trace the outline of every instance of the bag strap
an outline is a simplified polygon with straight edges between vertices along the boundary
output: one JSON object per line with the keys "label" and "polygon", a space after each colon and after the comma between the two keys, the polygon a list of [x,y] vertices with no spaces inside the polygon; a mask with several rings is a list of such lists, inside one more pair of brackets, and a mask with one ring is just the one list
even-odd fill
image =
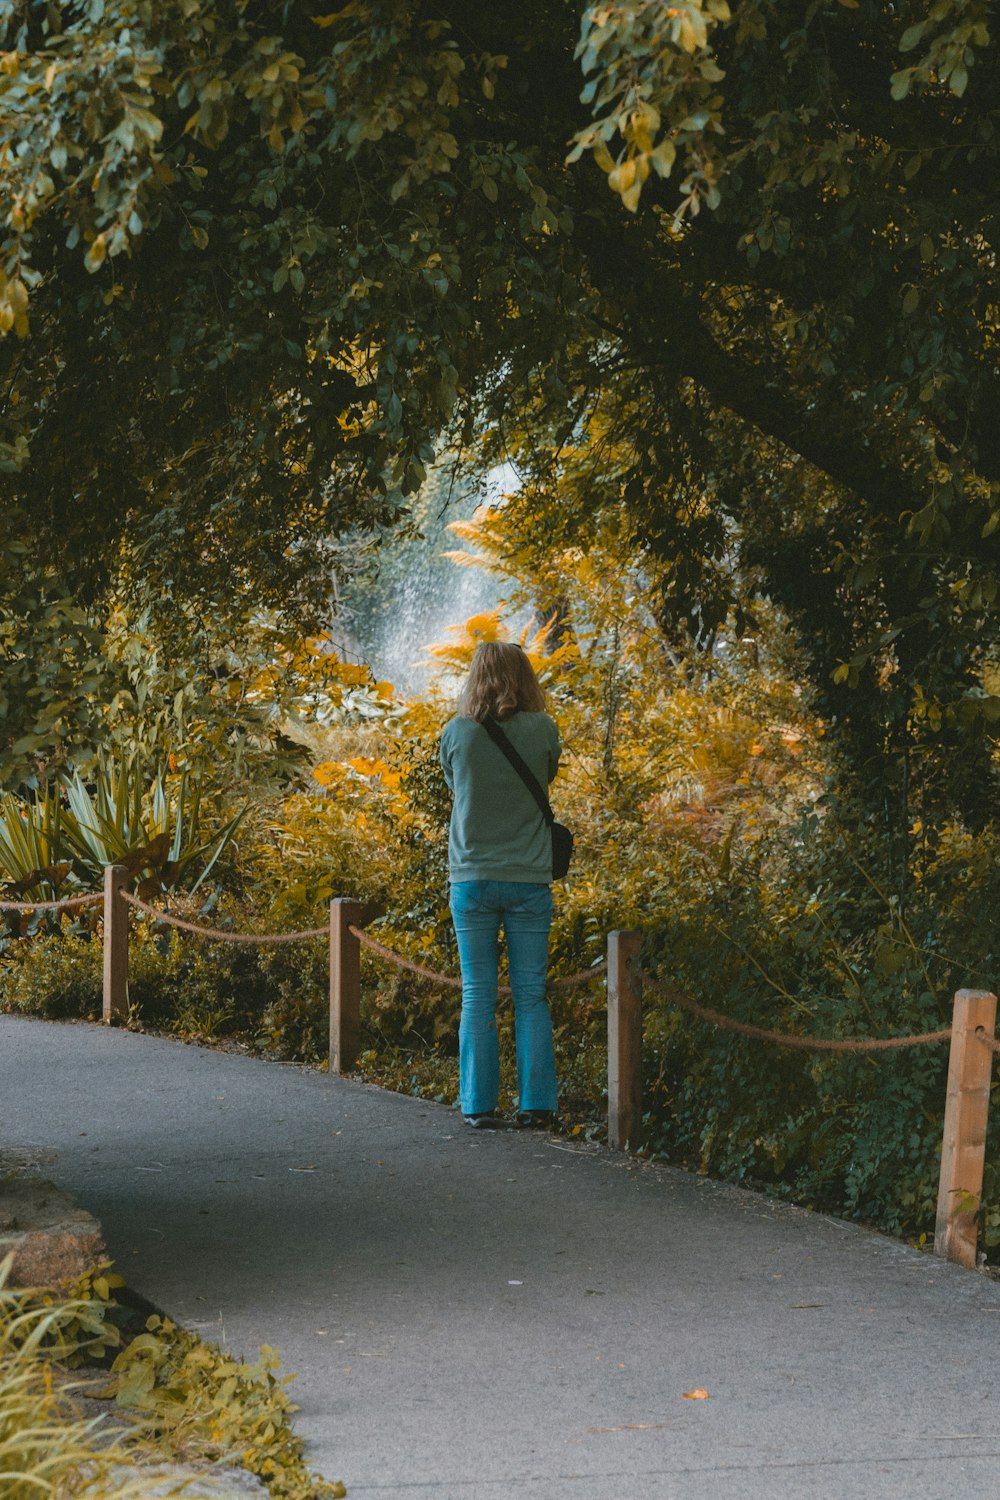
{"label": "bag strap", "polygon": [[478,721],[523,781],[537,803],[547,825],[551,827],[555,820],[548,798],[538,780],[495,720],[489,719]]}

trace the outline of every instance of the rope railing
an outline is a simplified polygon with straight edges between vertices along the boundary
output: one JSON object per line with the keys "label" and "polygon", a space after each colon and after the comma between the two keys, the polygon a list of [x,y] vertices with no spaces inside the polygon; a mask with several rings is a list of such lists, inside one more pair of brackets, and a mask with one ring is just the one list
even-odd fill
{"label": "rope railing", "polygon": [[461,990],[462,986],[461,979],[446,975],[408,959],[372,938],[361,928],[350,923],[348,930],[363,946],[394,966],[412,973],[446,987]]}
{"label": "rope railing", "polygon": [[[450,976],[415,962],[371,937],[360,927],[349,925],[348,930],[363,946],[394,966],[413,973],[439,985],[453,989],[462,990],[462,979]],[[603,961],[588,969],[548,981],[548,987],[562,989],[582,984],[607,974],[607,962]],[[512,993],[509,985],[502,985],[498,987],[498,994],[508,996]]]}
{"label": "rope railing", "polygon": [[569,988],[584,984],[594,978],[606,975],[608,971],[608,962],[604,960],[588,969],[555,979],[550,982],[552,988],[558,989]]}
{"label": "rope railing", "polygon": [[[257,945],[278,944],[329,937],[329,926],[275,934],[250,934],[212,928],[182,919],[139,898],[123,887],[119,887],[120,896],[130,906],[169,926],[208,940]],[[461,990],[462,980],[425,966],[376,941],[360,927],[349,923],[348,931],[365,947],[395,966],[443,986]],[[606,961],[589,969],[551,981],[552,988],[566,988],[606,974]],[[500,986],[500,994],[511,995],[510,986]]]}
{"label": "rope railing", "polygon": [[[769,1028],[736,1019],[664,983],[639,967],[642,933],[617,929],[608,934],[608,960],[549,982],[551,989],[565,989],[606,977],[608,1022],[608,1142],[614,1148],[627,1148],[639,1142],[643,1126],[642,1063],[642,986],[705,1023],[773,1045],[798,1051],[849,1054],[883,1053],[950,1041],[949,1059],[934,1252],[969,1267],[976,1266],[979,1203],[982,1190],[986,1134],[994,1060],[1000,1053],[1000,1042],[995,1037],[997,999],[987,991],[959,990],[955,995],[951,1028],[894,1036],[847,1037],[811,1036]],[[388,964],[448,989],[461,990],[462,980],[420,963],[371,937],[363,928],[364,908],[349,897],[331,901],[329,925],[285,933],[243,933],[213,928],[175,916],[133,895],[128,889],[129,871],[118,864],[105,870],[103,1019],[109,1024],[127,1021],[130,1015],[128,992],[129,908],[140,911],[155,921],[210,941],[261,946],[329,938],[329,991],[330,1073],[342,1074],[355,1068],[361,1051],[361,950],[366,950]],[[52,902],[1,902],[0,910],[70,909],[98,903],[102,897],[93,894]]]}
{"label": "rope railing", "polygon": [[104,899],[99,892],[85,895],[48,901],[40,901],[26,902],[6,900],[0,900],[0,910],[28,912],[39,910],[73,910],[100,903]]}
{"label": "rope railing", "polygon": [[947,1041],[953,1036],[951,1028],[921,1033],[879,1038],[845,1038],[815,1037],[777,1031],[737,1020],[698,1002],[689,996],[662,983],[644,971],[638,971],[641,982],[647,985],[669,1003],[721,1028],[787,1048],[803,1050],[818,1050],[841,1053],[861,1053],[894,1050]]}
{"label": "rope railing", "polygon": [[119,892],[123,900],[132,907],[142,911],[169,926],[208,940],[251,945],[274,945],[329,937],[329,926],[275,934],[251,934],[211,928],[181,919],[142,900],[120,886]]}
{"label": "rope railing", "polygon": [[955,993],[951,1028],[895,1036],[859,1037],[810,1036],[769,1028],[738,1020],[657,979],[640,966],[641,933],[622,931],[609,934],[609,1143],[623,1148],[636,1142],[642,1131],[642,993],[645,986],[666,1003],[718,1028],[783,1048],[844,1054],[873,1054],[950,1042],[934,1240],[935,1253],[970,1269],[977,1266],[979,1214],[984,1177],[986,1139],[995,1056],[1000,1055],[1000,1043],[995,1036],[998,997],[990,991],[961,989]]}

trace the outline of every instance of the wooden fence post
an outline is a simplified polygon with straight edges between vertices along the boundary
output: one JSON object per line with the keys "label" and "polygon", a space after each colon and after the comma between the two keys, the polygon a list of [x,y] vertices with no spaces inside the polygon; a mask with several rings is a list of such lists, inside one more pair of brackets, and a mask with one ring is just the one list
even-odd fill
{"label": "wooden fence post", "polygon": [[103,971],[103,995],[102,1018],[105,1024],[111,1025],[126,1021],[129,1013],[128,975],[129,908],[121,893],[129,878],[129,871],[122,865],[105,866],[104,899]]}
{"label": "wooden fence post", "polygon": [[335,898],[330,905],[330,1016],[329,1067],[331,1073],[342,1074],[355,1066],[360,1050],[360,942],[349,930],[350,926],[360,926],[362,911],[360,903],[351,899]]}
{"label": "wooden fence post", "polygon": [[609,932],[608,945],[608,1140],[613,1149],[622,1149],[637,1142],[641,1124],[641,1059],[642,1025],[641,1002],[638,977],[630,967],[630,961],[637,957],[641,946],[641,934],[636,931],[616,931]]}
{"label": "wooden fence post", "polygon": [[983,1179],[989,1100],[994,1054],[976,1036],[980,1029],[988,1038],[994,1037],[997,1007],[997,996],[986,991],[960,990],[955,994],[934,1247],[934,1252],[970,1269],[976,1266],[978,1216]]}

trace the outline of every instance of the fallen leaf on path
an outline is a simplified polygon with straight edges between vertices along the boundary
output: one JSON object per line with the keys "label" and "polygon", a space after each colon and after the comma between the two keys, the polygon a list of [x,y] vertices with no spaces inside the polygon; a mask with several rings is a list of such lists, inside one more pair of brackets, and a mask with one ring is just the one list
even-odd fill
{"label": "fallen leaf on path", "polygon": [[709,1399],[709,1391],[700,1388],[695,1389],[682,1393],[683,1399],[694,1400],[704,1400]]}

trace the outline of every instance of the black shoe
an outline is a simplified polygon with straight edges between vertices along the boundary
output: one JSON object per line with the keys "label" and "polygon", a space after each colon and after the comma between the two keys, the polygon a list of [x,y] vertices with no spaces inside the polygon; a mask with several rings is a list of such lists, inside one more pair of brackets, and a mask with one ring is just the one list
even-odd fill
{"label": "black shoe", "polygon": [[518,1128],[550,1128],[554,1122],[555,1112],[548,1110],[519,1110],[516,1115],[515,1122]]}
{"label": "black shoe", "polygon": [[464,1123],[473,1129],[499,1129],[502,1123],[491,1113],[462,1115]]}

